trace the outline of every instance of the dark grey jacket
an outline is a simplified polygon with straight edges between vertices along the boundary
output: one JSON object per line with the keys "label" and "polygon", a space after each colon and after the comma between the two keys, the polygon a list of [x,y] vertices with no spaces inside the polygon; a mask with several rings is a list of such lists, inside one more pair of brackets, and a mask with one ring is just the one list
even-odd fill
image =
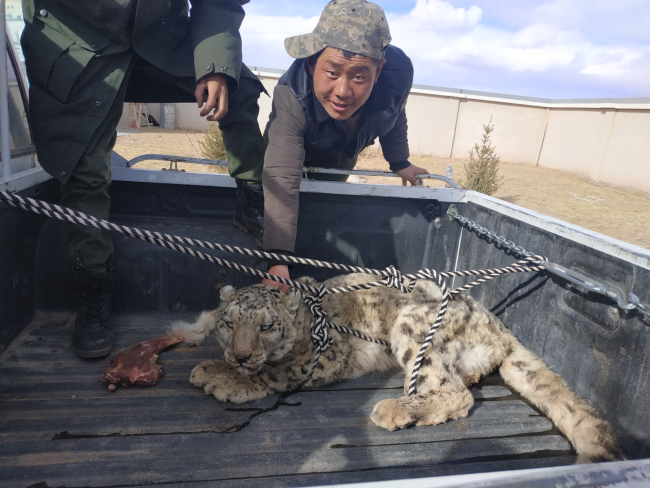
{"label": "dark grey jacket", "polygon": [[294,252],[299,203],[298,198],[303,165],[349,169],[353,167],[360,152],[379,138],[384,156],[393,171],[407,167],[409,155],[405,106],[412,85],[413,69],[411,61],[399,48],[389,45],[386,51],[386,63],[368,101],[364,104],[356,137],[349,138],[343,123],[331,118],[314,95],[312,78],[308,70],[306,59],[296,60],[289,69],[280,79],[274,91],[273,106],[265,134],[268,144],[264,163],[263,178],[265,207],[264,249]]}
{"label": "dark grey jacket", "polygon": [[22,0],[25,28],[21,39],[30,86],[30,114],[39,161],[48,172],[64,183],[69,179],[72,170],[87,147],[91,138],[108,113],[122,83],[134,52],[156,67],[174,76],[198,79],[215,72],[228,75],[231,89],[236,89],[243,70],[242,57],[239,29],[245,14],[241,6],[249,0],[192,0],[191,16],[188,0]]}

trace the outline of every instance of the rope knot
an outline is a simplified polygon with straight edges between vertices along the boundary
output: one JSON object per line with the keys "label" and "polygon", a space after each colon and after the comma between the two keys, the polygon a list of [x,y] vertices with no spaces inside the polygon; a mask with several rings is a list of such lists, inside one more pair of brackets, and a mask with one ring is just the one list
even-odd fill
{"label": "rope knot", "polygon": [[322,309],[322,303],[326,294],[327,294],[327,289],[321,284],[317,295],[303,295],[303,299],[306,304],[309,308],[312,313],[315,317],[326,317],[327,313]]}
{"label": "rope knot", "polygon": [[397,269],[392,265],[384,270],[391,276],[386,277],[382,282],[386,287],[391,288],[395,288],[404,293],[410,293],[415,285],[415,281],[411,280],[407,287],[404,283],[405,278],[403,276],[400,270]]}
{"label": "rope knot", "polygon": [[327,293],[327,290],[322,284],[317,295],[304,295],[303,298],[306,304],[316,319],[312,325],[311,330],[311,335],[313,344],[322,351],[326,350],[329,346],[333,344],[333,339],[329,333],[326,320],[327,314],[322,308],[322,303],[324,298]]}
{"label": "rope knot", "polygon": [[322,351],[324,351],[333,344],[333,339],[329,333],[327,329],[327,323],[324,317],[318,317],[312,325],[311,330],[311,336],[313,344]]}

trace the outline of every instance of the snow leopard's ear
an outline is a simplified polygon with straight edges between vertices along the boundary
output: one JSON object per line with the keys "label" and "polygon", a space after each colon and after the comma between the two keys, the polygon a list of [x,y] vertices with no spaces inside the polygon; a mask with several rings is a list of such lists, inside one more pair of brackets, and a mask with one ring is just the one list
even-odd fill
{"label": "snow leopard's ear", "polygon": [[283,304],[289,312],[293,312],[297,310],[300,304],[301,298],[299,293],[293,288],[286,294],[280,292],[281,300]]}
{"label": "snow leopard's ear", "polygon": [[227,285],[222,288],[220,292],[220,297],[222,302],[227,302],[231,301],[235,291],[234,287]]}

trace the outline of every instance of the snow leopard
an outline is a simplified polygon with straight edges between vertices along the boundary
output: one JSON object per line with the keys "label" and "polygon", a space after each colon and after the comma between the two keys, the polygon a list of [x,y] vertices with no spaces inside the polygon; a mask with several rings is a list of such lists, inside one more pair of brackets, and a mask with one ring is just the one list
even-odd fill
{"label": "snow leopard", "polygon": [[[304,386],[318,386],[359,377],[367,373],[402,368],[405,373],[404,397],[379,401],[374,407],[369,418],[378,426],[392,431],[413,426],[431,426],[466,417],[475,402],[469,388],[497,368],[504,381],[538,408],[566,435],[578,454],[577,463],[584,463],[622,459],[622,454],[612,428],[587,401],[575,394],[561,377],[555,373],[533,352],[520,343],[498,318],[471,297],[461,294],[450,301],[444,318],[422,360],[414,395],[407,395],[412,370],[421,345],[442,306],[442,291],[432,281],[418,280],[409,294],[382,286],[360,291],[326,295],[322,305],[330,322],[356,329],[368,335],[389,341],[390,348],[330,329],[333,344],[323,352],[311,378]],[[314,317],[298,292],[292,290],[285,294],[275,287],[259,284],[236,290],[230,286],[223,287],[220,292],[221,304],[218,309],[202,313],[194,323],[177,322],[170,331],[188,344],[199,344],[213,329],[224,351],[223,358],[204,361],[191,370],[190,383],[223,402],[242,403],[259,399],[274,393],[291,391],[302,387],[316,354],[309,334]],[[331,278],[322,284],[328,288],[347,286],[376,281],[378,277],[362,274],[350,274]],[[310,278],[300,278],[301,282],[317,287],[318,283]]]}

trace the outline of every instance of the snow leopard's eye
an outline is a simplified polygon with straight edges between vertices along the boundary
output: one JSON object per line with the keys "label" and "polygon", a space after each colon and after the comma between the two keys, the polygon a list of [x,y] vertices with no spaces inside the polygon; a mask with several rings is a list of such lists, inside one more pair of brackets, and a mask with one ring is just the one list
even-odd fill
{"label": "snow leopard's eye", "polygon": [[270,329],[273,325],[273,323],[269,323],[271,324],[264,324],[261,326],[261,330],[264,331],[266,331]]}
{"label": "snow leopard's eye", "polygon": [[233,322],[231,322],[227,321],[226,323],[227,327],[232,329],[234,326]]}

